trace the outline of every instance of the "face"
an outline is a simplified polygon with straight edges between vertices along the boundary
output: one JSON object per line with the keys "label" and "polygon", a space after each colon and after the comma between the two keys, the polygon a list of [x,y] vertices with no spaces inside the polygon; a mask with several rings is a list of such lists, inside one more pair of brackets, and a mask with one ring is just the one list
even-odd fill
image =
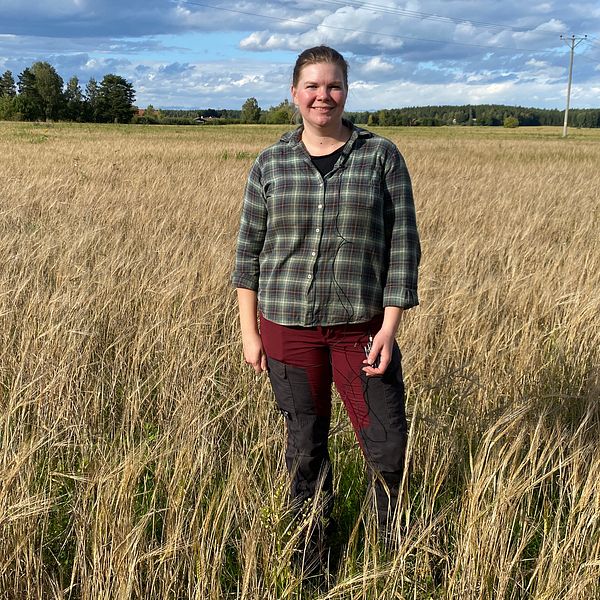
{"label": "face", "polygon": [[330,63],[308,64],[302,68],[297,86],[291,89],[293,101],[297,105],[302,116],[305,126],[325,129],[331,126],[336,126],[340,123],[347,95],[347,91],[341,70],[337,65]]}

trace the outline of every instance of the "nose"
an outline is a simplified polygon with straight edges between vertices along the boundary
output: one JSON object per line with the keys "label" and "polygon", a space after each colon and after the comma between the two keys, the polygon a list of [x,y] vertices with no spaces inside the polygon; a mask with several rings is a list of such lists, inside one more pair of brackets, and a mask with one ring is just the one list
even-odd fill
{"label": "nose", "polygon": [[320,86],[318,89],[318,99],[329,99],[331,96],[329,88],[326,86]]}

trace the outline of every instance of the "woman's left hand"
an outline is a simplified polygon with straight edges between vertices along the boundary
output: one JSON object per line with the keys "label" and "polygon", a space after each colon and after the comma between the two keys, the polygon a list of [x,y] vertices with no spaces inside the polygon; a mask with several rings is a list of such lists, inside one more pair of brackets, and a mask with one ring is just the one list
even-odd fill
{"label": "woman's left hand", "polygon": [[[399,307],[389,306],[384,308],[384,318],[381,328],[373,339],[371,349],[369,356],[362,362],[366,365],[363,369],[367,376],[380,376],[384,374],[391,361],[396,333],[403,313],[403,309]],[[379,356],[379,363],[376,367],[372,366],[376,361]]]}
{"label": "woman's left hand", "polygon": [[[374,337],[369,355],[363,362],[366,366],[363,369],[367,376],[380,376],[384,374],[392,358],[393,346],[395,338],[395,331],[382,328]],[[376,361],[379,356],[379,363],[377,367],[372,366]]]}

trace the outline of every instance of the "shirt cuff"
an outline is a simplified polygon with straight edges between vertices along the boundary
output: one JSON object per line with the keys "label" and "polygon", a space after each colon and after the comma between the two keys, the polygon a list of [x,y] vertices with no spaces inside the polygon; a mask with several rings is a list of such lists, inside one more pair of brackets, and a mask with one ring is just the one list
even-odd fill
{"label": "shirt cuff", "polygon": [[404,288],[405,289],[393,290],[384,289],[383,305],[384,307],[391,306],[399,307],[404,309],[408,309],[418,305],[419,301],[417,291],[416,289],[412,289]]}
{"label": "shirt cuff", "polygon": [[234,272],[231,278],[231,282],[234,288],[243,288],[252,290],[257,292],[258,290],[259,279],[258,276],[254,277],[247,275],[236,273]]}

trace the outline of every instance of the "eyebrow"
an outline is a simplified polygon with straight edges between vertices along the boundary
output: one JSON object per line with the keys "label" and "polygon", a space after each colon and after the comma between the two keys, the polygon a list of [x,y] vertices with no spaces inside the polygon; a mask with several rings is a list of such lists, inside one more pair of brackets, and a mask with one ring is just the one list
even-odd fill
{"label": "eyebrow", "polygon": [[[342,85],[342,84],[341,80],[334,80],[336,81],[329,82],[328,86],[329,85]],[[303,83],[305,84],[304,85],[314,84],[318,86],[319,82],[313,81],[307,81]]]}

